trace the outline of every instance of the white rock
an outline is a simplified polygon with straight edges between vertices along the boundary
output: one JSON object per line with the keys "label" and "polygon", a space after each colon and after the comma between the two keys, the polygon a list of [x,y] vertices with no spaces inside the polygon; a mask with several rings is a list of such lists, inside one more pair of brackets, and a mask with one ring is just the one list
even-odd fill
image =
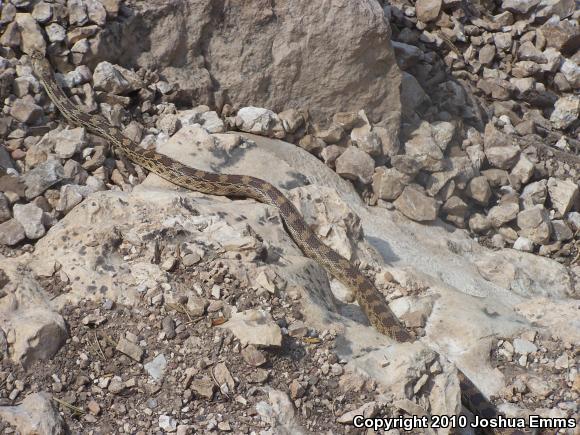
{"label": "white rock", "polygon": [[162,380],[164,375],[167,364],[167,361],[164,354],[158,354],[155,358],[148,362],[144,364],[144,368],[151,377],[156,381]]}
{"label": "white rock", "polygon": [[519,338],[516,338],[513,343],[514,351],[519,354],[528,354],[537,352],[538,348],[535,344],[527,340]]}
{"label": "white rock", "polygon": [[13,209],[14,217],[23,227],[27,238],[34,240],[43,236],[46,232],[43,222],[43,210],[41,209],[33,203],[29,203],[27,204],[15,204]]}
{"label": "white rock", "polygon": [[560,71],[564,76],[572,88],[576,89],[580,89],[580,67],[577,63],[570,59],[564,59],[560,67]]}
{"label": "white rock", "polygon": [[513,250],[514,249],[525,252],[533,252],[534,248],[534,243],[529,239],[521,236],[514,242],[513,246]]}
{"label": "white rock", "polygon": [[158,421],[159,428],[165,431],[166,432],[175,432],[177,429],[177,420],[171,416],[167,415],[160,415]]}
{"label": "white rock", "polygon": [[55,145],[55,151],[59,158],[65,159],[70,158],[75,154],[83,150],[88,144],[84,127],[78,127],[73,129],[66,129],[61,131],[55,136],[52,139]]}
{"label": "white rock", "polygon": [[280,328],[272,319],[271,315],[267,312],[262,310],[248,310],[243,312],[233,313],[229,321],[218,327],[224,327],[231,330],[232,332],[240,341],[244,345],[250,344],[258,346],[271,346],[280,347],[282,342],[282,336]]}
{"label": "white rock", "polygon": [[225,125],[222,119],[218,116],[217,112],[213,111],[209,111],[200,115],[200,120],[204,129],[210,133],[221,133],[225,132]]}
{"label": "white rock", "polygon": [[99,63],[96,67],[93,74],[94,87],[95,89],[121,95],[128,93],[132,90],[129,81],[110,63],[105,61]]}
{"label": "white rock", "polygon": [[239,120],[236,124],[241,131],[263,135],[270,135],[277,126],[282,126],[279,117],[272,111],[264,108],[254,107],[253,106],[241,108],[236,115]]}
{"label": "white rock", "polygon": [[552,177],[548,179],[547,185],[550,198],[554,207],[561,215],[565,215],[573,206],[578,197],[579,189],[577,184],[570,180],[563,180]]}
{"label": "white rock", "polygon": [[580,97],[573,95],[565,95],[556,101],[555,108],[550,117],[550,120],[553,124],[555,128],[564,129],[568,127],[578,119],[580,112]]}

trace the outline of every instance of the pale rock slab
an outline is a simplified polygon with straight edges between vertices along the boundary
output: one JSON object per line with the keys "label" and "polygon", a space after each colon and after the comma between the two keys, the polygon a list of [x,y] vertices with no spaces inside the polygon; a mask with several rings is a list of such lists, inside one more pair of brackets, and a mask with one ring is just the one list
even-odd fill
{"label": "pale rock slab", "polygon": [[570,180],[563,180],[552,177],[548,179],[547,187],[550,198],[555,209],[562,215],[564,215],[572,209],[578,199],[579,192],[579,188],[577,184]]}
{"label": "pale rock slab", "polygon": [[68,432],[64,420],[60,415],[49,393],[43,392],[29,394],[19,405],[13,406],[0,406],[0,417],[11,425],[15,426],[20,433],[25,434],[42,434],[63,435]]}
{"label": "pale rock slab", "polygon": [[224,324],[219,326],[229,329],[240,341],[244,345],[252,344],[258,346],[267,346],[280,347],[282,342],[282,336],[280,328],[273,320],[270,314],[262,310],[249,310],[239,313],[233,313],[230,319]]}

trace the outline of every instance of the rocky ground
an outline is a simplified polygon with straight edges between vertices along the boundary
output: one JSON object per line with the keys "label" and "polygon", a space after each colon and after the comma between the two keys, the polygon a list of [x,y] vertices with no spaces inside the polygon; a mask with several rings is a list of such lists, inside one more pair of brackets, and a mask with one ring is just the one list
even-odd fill
{"label": "rocky ground", "polygon": [[[308,297],[275,282],[280,271],[257,273],[256,265],[280,260],[273,245],[302,258],[285,235],[255,237],[256,226],[278,224],[276,213],[236,218],[249,228],[225,227],[202,215],[191,228],[184,217],[155,221],[159,227],[140,232],[124,225],[93,233],[78,224],[92,221],[91,207],[113,210],[108,194],[122,194],[118,201],[132,203],[147,175],[141,168],[115,155],[106,142],[80,127],[68,128],[30,70],[31,50],[46,52],[64,89],[89,112],[101,114],[141,145],[187,160],[183,147],[197,155],[191,166],[229,173],[250,154],[282,146],[274,141],[260,144],[245,133],[284,140],[306,151],[348,183],[384,219],[403,219],[404,227],[420,233],[414,222],[460,230],[497,255],[449,237],[444,253],[468,257],[477,267],[477,289],[501,289],[500,302],[525,318],[481,327],[477,340],[485,340],[485,368],[469,367],[473,356],[460,361],[474,372],[496,369],[487,388],[510,415],[578,416],[579,393],[577,304],[580,278],[580,121],[579,13],[573,1],[473,2],[422,0],[415,2],[364,2],[343,10],[335,1],[327,14],[349,31],[337,33],[336,26],[318,27],[320,11],[307,6],[249,4],[240,10],[207,5],[188,8],[185,1],[170,10],[163,2],[137,3],[117,0],[13,1],[3,3],[0,18],[0,253],[0,401],[0,428],[7,433],[32,431],[25,421],[40,409],[45,433],[56,433],[64,423],[78,433],[228,431],[352,432],[353,410],[374,415],[459,412],[460,405],[437,390],[437,382],[454,377],[445,361],[423,352],[396,385],[384,385],[362,350],[345,352],[341,344],[348,333],[305,314]],[[394,279],[398,269],[383,274],[383,265],[362,240],[371,230],[363,204],[306,188],[322,184],[301,164],[317,165],[299,154],[279,163],[297,166],[283,177],[257,153],[241,173],[263,177],[287,191],[322,237],[345,256],[367,267],[408,326],[440,350],[448,345],[430,336],[430,321],[442,307],[436,281],[416,287],[417,279]],[[323,276],[308,287],[320,292],[323,316],[354,299],[347,290],[332,282]],[[192,33],[187,42],[171,30],[180,26],[214,30]],[[195,196],[175,202],[193,213],[205,199]],[[475,295],[449,278],[456,271],[437,270],[445,284]],[[311,35],[309,44],[289,38],[298,28]],[[232,271],[223,261],[230,253],[243,262]],[[203,246],[194,241],[206,228],[214,228]],[[207,216],[233,212],[215,198],[220,207]],[[142,218],[139,207],[119,220]],[[180,58],[191,76],[172,65],[175,58]],[[136,40],[138,29],[147,29],[151,37]],[[415,268],[431,273],[430,265],[413,262]],[[93,258],[84,273],[78,259]],[[330,176],[330,187],[348,189]],[[311,273],[301,262],[293,273]],[[134,262],[134,270],[124,270],[121,262]],[[402,395],[405,379],[415,387]],[[482,309],[492,318],[499,307]],[[558,320],[570,316],[568,331]],[[483,337],[489,327],[494,339]],[[475,346],[468,338],[460,346]]]}

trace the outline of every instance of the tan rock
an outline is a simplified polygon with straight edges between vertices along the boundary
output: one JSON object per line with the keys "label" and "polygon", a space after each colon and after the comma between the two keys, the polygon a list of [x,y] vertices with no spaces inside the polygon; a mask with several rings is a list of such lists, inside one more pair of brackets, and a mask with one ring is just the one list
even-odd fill
{"label": "tan rock", "polygon": [[235,336],[239,339],[242,344],[250,344],[258,346],[273,346],[277,347],[281,346],[282,338],[280,328],[272,319],[270,314],[261,310],[249,310],[233,314],[227,323],[219,326],[230,329]]}
{"label": "tan rock", "polygon": [[421,21],[425,23],[435,20],[438,16],[441,10],[442,0],[418,0],[415,5],[416,9],[417,18]]}
{"label": "tan rock", "polygon": [[335,166],[336,168],[336,172],[343,177],[352,180],[358,180],[364,184],[368,184],[371,182],[374,171],[375,162],[368,154],[354,146],[349,146],[336,160]]}
{"label": "tan rock", "polygon": [[377,198],[389,201],[395,200],[403,191],[406,185],[410,183],[412,179],[411,177],[396,170],[397,169],[391,168],[380,167],[375,170],[373,177],[372,189]]}
{"label": "tan rock", "polygon": [[421,222],[422,221],[431,221],[436,219],[438,214],[439,206],[436,200],[425,195],[423,191],[415,185],[410,185],[405,187],[402,193],[394,203],[395,207],[410,219]]}
{"label": "tan rock", "polygon": [[520,235],[529,239],[538,244],[545,244],[549,242],[551,234],[552,228],[548,214],[544,207],[540,205],[538,205],[531,208],[519,212],[517,219],[517,225],[521,230]]}
{"label": "tan rock", "polygon": [[562,215],[564,215],[571,210],[578,200],[579,194],[579,189],[577,184],[570,180],[562,180],[552,177],[548,179],[547,186],[549,195],[555,209]]}
{"label": "tan rock", "polygon": [[488,214],[488,216],[492,224],[495,228],[499,228],[503,225],[514,220],[518,216],[519,210],[519,206],[517,202],[511,201],[508,201],[501,203],[496,206],[491,208]]}
{"label": "tan rock", "polygon": [[487,205],[491,196],[491,189],[486,177],[484,176],[479,176],[471,179],[467,186],[465,193],[474,200],[478,203],[482,205]]}
{"label": "tan rock", "polygon": [[17,23],[21,33],[21,48],[23,52],[30,55],[32,52],[37,51],[44,54],[46,50],[46,45],[41,28],[31,14],[25,13],[17,13],[15,19],[16,23]]}
{"label": "tan rock", "polygon": [[491,228],[491,222],[489,218],[483,214],[479,213],[474,213],[469,219],[469,227],[471,231],[477,234],[485,233],[487,231]]}
{"label": "tan rock", "polygon": [[[167,2],[137,2],[132,10],[143,32],[149,38],[137,38],[128,27],[115,43],[104,43],[102,51],[122,55],[124,63],[142,66],[154,66],[172,83],[177,83],[184,92],[200,96],[202,103],[208,103],[213,97],[214,83],[235,102],[263,107],[278,112],[291,107],[308,107],[312,123],[325,123],[338,109],[348,112],[355,112],[364,108],[373,124],[388,114],[400,113],[399,87],[400,75],[390,43],[391,31],[380,4],[372,0],[345,3],[341,0],[333,0],[323,8],[314,2],[279,1],[266,6],[259,0],[248,0],[241,10],[220,4],[217,10],[212,8],[176,8]],[[209,33],[200,31],[212,22],[215,12],[227,26],[219,26]],[[203,47],[210,49],[212,56],[199,56],[196,47]],[[184,28],[197,29],[183,34]],[[166,20],[156,20],[160,16],[165,16]],[[295,61],[302,58],[299,67]]]}

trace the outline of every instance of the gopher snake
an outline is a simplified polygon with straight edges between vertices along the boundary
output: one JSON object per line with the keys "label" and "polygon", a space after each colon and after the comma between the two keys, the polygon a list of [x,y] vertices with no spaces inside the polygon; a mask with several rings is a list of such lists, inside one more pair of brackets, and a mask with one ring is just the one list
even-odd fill
{"label": "gopher snake", "polygon": [[[123,155],[138,165],[158,175],[172,183],[191,190],[213,195],[224,195],[240,197],[248,197],[277,208],[291,237],[304,253],[324,267],[337,279],[354,291],[357,301],[373,326],[380,332],[400,342],[412,341],[412,336],[393,313],[382,295],[374,285],[357,267],[321,241],[309,227],[295,206],[272,184],[257,178],[248,176],[212,173],[188,167],[171,158],[151,150],[145,150],[129,138],[123,136],[119,129],[109,124],[103,116],[84,113],[70,101],[56,82],[50,64],[41,53],[35,52],[31,55],[34,72],[52,101],[68,121],[75,125],[83,126],[89,131],[107,140]],[[485,418],[492,418],[497,414],[494,408],[477,388],[460,370],[459,372],[460,383],[463,399],[472,411]],[[521,435],[525,433],[517,430],[505,430],[497,433],[513,435]]]}

